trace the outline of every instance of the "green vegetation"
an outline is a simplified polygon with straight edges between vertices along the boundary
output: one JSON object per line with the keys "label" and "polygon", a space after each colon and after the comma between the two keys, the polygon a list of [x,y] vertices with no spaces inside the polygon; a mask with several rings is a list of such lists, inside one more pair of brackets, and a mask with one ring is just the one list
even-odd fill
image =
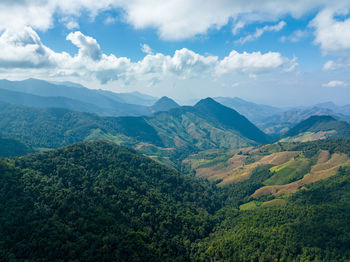
{"label": "green vegetation", "polygon": [[215,212],[224,204],[219,190],[213,185],[170,170],[131,150],[106,142],[79,143],[61,149],[0,162],[0,256],[10,261],[18,260],[39,261],[73,260],[80,261],[144,261],[185,260],[189,257],[190,245],[197,239],[207,237],[215,222]]}
{"label": "green vegetation", "polygon": [[13,139],[9,139],[3,138],[0,137],[0,157],[1,157],[22,156],[33,152],[33,150],[24,144],[18,141]]}
{"label": "green vegetation", "polygon": [[[255,167],[249,179],[220,188],[204,180],[180,174],[138,154],[134,150],[119,146],[111,142],[85,142],[59,149],[17,158],[0,160],[0,257],[5,261],[166,261],[340,261],[350,260],[350,167],[342,167],[336,176],[307,185],[295,194],[279,197],[268,195],[254,200],[249,196],[274,176],[271,165],[262,165]],[[343,141],[343,147],[336,148],[334,141],[319,144],[318,148],[331,147],[337,151],[346,149],[347,142]],[[298,145],[308,150],[315,147],[313,143]],[[215,160],[215,151],[207,152]]]}
{"label": "green vegetation", "polygon": [[300,179],[306,174],[310,172],[311,166],[315,163],[314,159],[310,159],[306,158],[302,155],[300,155],[283,164],[272,167],[270,170],[273,174],[270,178],[264,181],[264,185],[282,185],[290,183]]}

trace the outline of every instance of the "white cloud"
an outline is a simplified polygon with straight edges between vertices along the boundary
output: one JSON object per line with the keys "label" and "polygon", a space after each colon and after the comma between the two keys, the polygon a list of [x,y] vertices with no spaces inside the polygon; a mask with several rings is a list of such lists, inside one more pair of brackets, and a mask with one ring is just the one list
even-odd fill
{"label": "white cloud", "polygon": [[117,18],[116,17],[108,16],[107,16],[104,21],[104,24],[108,25],[113,24],[117,21]]}
{"label": "white cloud", "polygon": [[81,32],[77,31],[78,32],[71,33],[68,35],[66,39],[71,41],[73,44],[79,48],[79,52],[78,56],[81,58],[86,57],[96,61],[101,59],[102,54],[101,49],[99,45],[95,39],[91,37],[83,35]]}
{"label": "white cloud", "polygon": [[219,62],[216,68],[216,72],[219,74],[225,74],[235,72],[241,72],[251,74],[253,77],[256,74],[269,72],[269,71],[286,66],[289,68],[293,65],[293,69],[295,66],[295,59],[290,60],[286,58],[282,57],[281,53],[275,52],[270,52],[263,54],[260,52],[246,53],[248,52],[239,53],[236,51],[232,51],[229,55]]}
{"label": "white cloud", "polygon": [[328,7],[335,7],[344,9],[350,7],[349,0],[330,1],[326,0],[297,0],[293,1],[285,0],[278,1],[274,0],[265,0],[263,5],[260,0],[237,0],[233,1],[221,0],[212,1],[208,0],[152,0],[148,1],[140,0],[76,0],[72,1],[62,0],[43,0],[35,1],[31,0],[11,1],[1,0],[0,5],[0,29],[15,28],[22,28],[29,26],[37,30],[46,30],[53,26],[55,17],[67,19],[68,23],[63,21],[66,26],[76,28],[79,15],[87,13],[93,21],[95,16],[104,11],[121,8],[123,12],[125,21],[137,28],[155,28],[161,38],[168,40],[179,40],[192,37],[199,34],[204,34],[211,28],[219,29],[231,21],[239,21],[233,29],[234,33],[245,24],[256,22],[271,22],[279,19],[286,15],[290,15],[296,18],[314,11],[321,10]]}
{"label": "white cloud", "polygon": [[298,42],[305,38],[306,37],[310,34],[308,31],[304,30],[297,30],[288,36],[282,36],[280,39],[281,42],[285,42],[288,41],[294,43]]}
{"label": "white cloud", "polygon": [[237,35],[241,30],[242,29],[244,28],[245,24],[246,23],[242,21],[238,21],[238,23],[237,21],[232,29],[232,31],[233,35]]}
{"label": "white cloud", "polygon": [[350,59],[348,58],[342,58],[338,59],[336,61],[332,60],[327,61],[323,66],[323,70],[326,71],[332,70],[336,70],[344,68],[350,67]]}
{"label": "white cloud", "polygon": [[261,28],[257,28],[254,34],[248,35],[237,40],[236,43],[244,44],[245,43],[251,41],[253,41],[259,38],[266,32],[277,32],[283,29],[283,27],[287,24],[283,21],[281,21],[277,24],[269,26],[267,25]]}
{"label": "white cloud", "polygon": [[324,87],[334,88],[337,87],[346,87],[348,86],[345,82],[337,80],[331,80],[333,81],[329,81],[328,83],[321,85]]}
{"label": "white cloud", "polygon": [[322,50],[326,53],[332,51],[336,51],[350,49],[350,18],[342,20],[334,18],[337,15],[344,15],[348,14],[349,9],[333,9],[329,8],[322,11],[311,21],[310,26],[315,28],[315,38],[314,43],[320,45]]}
{"label": "white cloud", "polygon": [[141,51],[146,54],[152,54],[153,52],[151,48],[147,44],[143,44],[142,46],[141,44]]}
{"label": "white cloud", "polygon": [[185,48],[178,50],[171,56],[158,53],[149,53],[141,60],[133,63],[128,57],[117,57],[113,54],[107,55],[103,53],[97,41],[93,38],[85,35],[78,31],[70,34],[65,38],[78,48],[78,52],[73,56],[65,52],[58,53],[45,46],[33,29],[27,27],[23,30],[14,32],[7,29],[0,37],[0,68],[8,70],[12,69],[26,71],[29,75],[34,71],[40,74],[45,73],[53,77],[72,76],[87,79],[96,79],[103,83],[120,80],[128,84],[135,80],[156,83],[160,80],[169,77],[175,77],[179,79],[208,78],[234,72],[241,72],[251,75],[270,72],[278,68],[287,70],[296,65],[295,59],[290,60],[275,52],[270,52],[263,54],[259,52],[247,53],[239,53],[234,51],[220,61],[217,56],[207,55],[201,55]]}

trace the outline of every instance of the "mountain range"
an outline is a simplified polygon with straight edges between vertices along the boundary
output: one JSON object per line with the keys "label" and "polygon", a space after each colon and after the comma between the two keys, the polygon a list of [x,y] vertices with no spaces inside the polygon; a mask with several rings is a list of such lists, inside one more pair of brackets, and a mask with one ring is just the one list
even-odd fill
{"label": "mountain range", "polygon": [[[239,99],[207,98],[200,100],[193,106],[181,106],[167,96],[148,104],[152,99],[141,94],[120,94],[99,90],[89,90],[75,83],[48,83],[30,79],[27,86],[20,82],[10,82],[11,88],[0,88],[0,260],[9,261],[210,261],[346,261],[350,259],[350,215],[350,124],[342,120],[347,117],[323,106],[282,111],[276,108],[256,104]],[[269,136],[243,115],[243,111],[257,122],[264,121],[275,136]],[[145,100],[137,105],[127,103],[138,99]],[[71,88],[74,95],[62,95]],[[56,90],[53,96],[48,95],[50,90]],[[220,99],[229,106],[218,103]]]}
{"label": "mountain range", "polygon": [[[269,138],[246,118],[235,111],[216,102],[211,97],[200,101],[193,107],[187,106],[177,107],[169,110],[155,113],[150,116],[136,117],[104,117],[89,113],[79,112],[61,108],[38,108],[0,103],[0,126],[3,136],[17,140],[36,150],[43,150],[68,145],[79,141],[107,139],[117,143],[134,147],[146,154],[160,158],[164,160],[170,157],[174,160],[181,159],[180,155],[196,152],[213,148],[236,148],[269,142]],[[162,98],[168,102],[168,98]]]}

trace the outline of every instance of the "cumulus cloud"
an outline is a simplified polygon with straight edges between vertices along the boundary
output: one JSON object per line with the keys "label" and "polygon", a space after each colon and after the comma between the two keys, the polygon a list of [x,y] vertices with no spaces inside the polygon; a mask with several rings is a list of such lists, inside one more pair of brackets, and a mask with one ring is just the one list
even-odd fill
{"label": "cumulus cloud", "polygon": [[229,55],[219,62],[216,68],[216,72],[219,74],[225,74],[235,72],[241,72],[256,75],[254,74],[264,73],[273,70],[277,68],[286,67],[289,72],[292,65],[294,69],[295,65],[295,59],[290,60],[284,57],[278,52],[270,52],[263,54],[261,52],[257,52],[247,53],[248,52],[239,53],[236,51],[232,51]]}
{"label": "cumulus cloud", "polygon": [[350,47],[350,18],[346,19],[338,19],[334,17],[337,15],[344,15],[348,14],[349,9],[339,9],[329,8],[322,11],[311,21],[310,26],[315,28],[315,38],[314,43],[320,45],[322,50],[326,53],[328,52],[349,49]]}
{"label": "cumulus cloud", "polygon": [[43,70],[51,75],[84,77],[86,79],[93,77],[103,83],[112,81],[121,80],[125,83],[129,83],[135,80],[145,81],[154,83],[169,76],[176,77],[180,79],[203,78],[210,76],[236,72],[242,72],[250,75],[270,72],[278,68],[288,69],[296,64],[294,59],[289,60],[276,52],[270,52],[263,54],[259,52],[247,53],[240,53],[234,51],[220,61],[217,56],[201,55],[185,48],[176,51],[172,56],[159,53],[153,54],[150,48],[143,46],[147,54],[143,59],[137,62],[132,62],[128,57],[117,57],[112,54],[108,55],[103,53],[97,41],[93,38],[85,35],[79,31],[69,33],[66,39],[78,48],[77,54],[71,55],[65,52],[58,53],[45,46],[41,41],[38,35],[33,29],[27,27],[23,30],[14,32],[7,30],[0,37],[0,68],[24,70]]}
{"label": "cumulus cloud", "polygon": [[100,46],[99,45],[95,39],[91,37],[83,35],[81,32],[77,31],[78,32],[71,33],[68,35],[66,39],[71,41],[73,44],[79,48],[79,51],[78,56],[81,58],[89,58],[96,61],[100,60],[102,55]]}
{"label": "cumulus cloud", "polygon": [[346,83],[342,81],[336,80],[331,80],[333,81],[329,81],[329,82],[322,85],[324,87],[334,88],[337,87],[346,87],[348,86],[347,83]]}
{"label": "cumulus cloud", "polygon": [[[0,1],[0,29],[30,27],[41,30],[46,30],[53,26],[55,17],[63,18],[62,23],[71,28],[78,28],[77,19],[83,13],[87,13],[92,19],[101,12],[114,9],[123,9],[124,20],[136,28],[155,28],[161,38],[168,40],[179,40],[192,37],[199,34],[205,34],[208,30],[213,28],[218,29],[228,24],[229,21],[234,21],[233,32],[237,33],[244,25],[254,22],[271,22],[279,19],[286,15],[290,15],[296,18],[311,12],[331,7],[335,7],[345,9],[350,7],[349,0],[328,1],[324,0],[304,0],[286,1],[265,0],[263,6],[260,0],[237,0],[233,1],[221,0],[214,1],[208,0],[154,0],[150,1],[138,0],[77,0],[73,1],[49,0],[34,1],[30,0],[12,1]],[[322,13],[317,21],[324,15]]]}
{"label": "cumulus cloud", "polygon": [[261,28],[257,28],[254,34],[248,35],[237,40],[236,43],[244,44],[245,43],[251,41],[253,41],[259,38],[266,32],[277,32],[283,29],[286,24],[286,22],[285,21],[281,21],[277,24],[269,26],[267,25]]}

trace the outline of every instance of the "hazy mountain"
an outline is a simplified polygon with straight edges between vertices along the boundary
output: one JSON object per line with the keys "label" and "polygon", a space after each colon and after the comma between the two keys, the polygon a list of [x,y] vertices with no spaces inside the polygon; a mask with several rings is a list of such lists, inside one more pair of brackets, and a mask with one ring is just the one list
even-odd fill
{"label": "hazy mountain", "polygon": [[175,101],[165,96],[163,96],[163,97],[156,101],[154,105],[151,106],[151,109],[153,112],[168,111],[171,109],[175,108],[180,107]]}
{"label": "hazy mountain", "polygon": [[98,107],[95,105],[82,102],[78,100],[71,99],[66,97],[47,97],[34,95],[20,92],[12,91],[4,89],[0,89],[0,101],[5,103],[35,107],[42,108],[64,108],[77,111],[94,113],[102,115],[108,111],[111,113],[112,110],[103,109]]}
{"label": "hazy mountain", "polygon": [[[68,86],[50,83],[46,81],[35,79],[29,79],[22,81],[16,81],[0,80],[0,89],[4,89],[38,96],[49,97],[65,97],[83,103],[92,105],[98,108],[97,110],[93,110],[90,105],[90,110],[79,110],[85,112],[94,112],[102,115],[119,116],[146,115],[151,113],[151,111],[148,107],[141,105],[125,103],[122,97],[135,97],[135,100],[139,100],[143,103],[146,102],[141,99],[142,95],[122,94],[121,97],[116,93],[100,90],[93,90],[81,86],[71,85]],[[150,99],[147,95],[145,99]]]}
{"label": "hazy mountain", "polygon": [[350,104],[342,106],[339,106],[335,104],[332,102],[324,102],[326,103],[322,103],[315,105],[315,107],[324,108],[330,109],[336,113],[337,113],[350,116]]}
{"label": "hazy mountain", "polygon": [[283,134],[287,132],[291,128],[295,125],[304,120],[312,116],[317,115],[329,115],[335,117],[336,119],[349,120],[348,117],[341,114],[336,113],[330,109],[325,108],[313,107],[314,108],[298,109],[293,109],[273,115],[257,123],[256,125],[267,134]]}
{"label": "hazy mountain", "polygon": [[246,101],[237,97],[232,98],[228,97],[215,97],[214,100],[226,106],[234,109],[238,112],[246,117],[251,121],[255,123],[270,116],[283,111],[283,110],[279,108],[266,105],[258,104]]}

